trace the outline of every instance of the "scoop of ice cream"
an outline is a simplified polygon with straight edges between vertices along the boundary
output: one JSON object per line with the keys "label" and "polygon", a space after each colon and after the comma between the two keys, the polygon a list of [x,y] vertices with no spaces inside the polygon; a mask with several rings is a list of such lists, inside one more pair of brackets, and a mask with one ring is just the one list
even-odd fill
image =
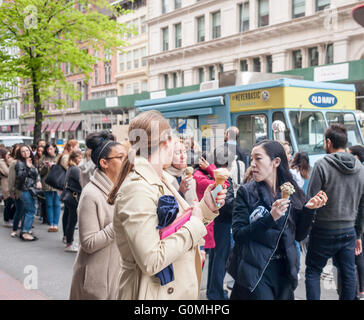
{"label": "scoop of ice cream", "polygon": [[216,182],[221,182],[222,180],[222,183],[228,179],[230,175],[230,173],[228,169],[224,168],[221,168],[214,170],[214,177]]}
{"label": "scoop of ice cream", "polygon": [[185,174],[191,176],[193,175],[194,171],[193,167],[187,167],[185,170]]}
{"label": "scoop of ice cream", "polygon": [[280,186],[280,188],[283,196],[283,192],[284,193],[288,195],[292,195],[295,191],[294,186],[289,182],[287,182]]}

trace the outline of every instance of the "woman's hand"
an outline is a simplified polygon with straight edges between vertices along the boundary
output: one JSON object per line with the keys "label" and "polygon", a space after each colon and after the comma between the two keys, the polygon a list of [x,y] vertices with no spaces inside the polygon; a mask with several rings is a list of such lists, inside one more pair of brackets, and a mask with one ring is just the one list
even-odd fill
{"label": "woman's hand", "polygon": [[361,254],[362,250],[362,241],[361,239],[357,239],[356,242],[355,254],[356,256],[360,254]]}
{"label": "woman's hand", "polygon": [[208,169],[207,168],[210,164],[202,157],[199,159],[199,167],[204,170]]}
{"label": "woman's hand", "polygon": [[273,204],[270,213],[275,221],[276,221],[282,217],[285,213],[287,210],[290,203],[290,200],[286,199],[277,199]]}
{"label": "woman's hand", "polygon": [[218,193],[217,197],[216,198],[216,202],[221,205],[218,207],[216,207],[215,203],[211,194],[211,192],[216,186],[216,184],[210,184],[206,189],[204,193],[204,197],[203,197],[206,204],[211,211],[215,211],[219,209],[225,204],[225,200],[227,192],[227,190],[224,186],[224,189]]}
{"label": "woman's hand", "polygon": [[190,188],[192,178],[190,178],[186,176],[187,177],[182,178],[180,185],[179,192],[180,192],[185,195],[186,193]]}
{"label": "woman's hand", "polygon": [[36,184],[36,189],[40,190],[42,187],[41,181],[40,183],[39,180]]}
{"label": "woman's hand", "polygon": [[318,192],[318,193],[307,202],[305,206],[309,209],[316,209],[320,208],[325,205],[328,199],[328,198],[325,192],[321,191]]}

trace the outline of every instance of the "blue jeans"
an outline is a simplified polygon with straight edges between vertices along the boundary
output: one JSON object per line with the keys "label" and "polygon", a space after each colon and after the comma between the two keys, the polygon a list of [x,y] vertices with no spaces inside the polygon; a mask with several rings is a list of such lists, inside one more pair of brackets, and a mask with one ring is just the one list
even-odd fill
{"label": "blue jeans", "polygon": [[35,200],[31,195],[29,191],[23,191],[21,194],[20,198],[23,204],[24,218],[22,229],[23,232],[27,232],[31,231],[32,226],[34,218],[36,211],[35,204]]}
{"label": "blue jeans", "polygon": [[46,209],[48,217],[49,224],[52,226],[58,226],[60,215],[61,208],[60,205],[60,199],[58,193],[54,191],[49,191],[45,192],[46,205]]}
{"label": "blue jeans", "polygon": [[215,221],[214,230],[215,248],[210,250],[208,266],[208,271],[207,290],[206,295],[209,300],[224,300],[229,299],[223,288],[224,280],[226,272],[226,264],[228,256],[230,251],[231,241],[231,223],[222,223]]}
{"label": "blue jeans", "polygon": [[22,199],[14,199],[15,207],[16,208],[13,220],[13,231],[17,231],[18,229],[19,222],[22,221],[23,215],[23,202],[20,200]]}
{"label": "blue jeans", "polygon": [[310,234],[306,258],[306,269],[305,273],[306,293],[307,300],[320,300],[320,276],[324,267],[325,267],[329,258],[334,258],[337,263],[339,271],[342,276],[342,292],[339,300],[354,300],[356,295],[356,280],[355,259],[356,233],[354,228],[338,229],[332,230],[317,228],[314,227]]}

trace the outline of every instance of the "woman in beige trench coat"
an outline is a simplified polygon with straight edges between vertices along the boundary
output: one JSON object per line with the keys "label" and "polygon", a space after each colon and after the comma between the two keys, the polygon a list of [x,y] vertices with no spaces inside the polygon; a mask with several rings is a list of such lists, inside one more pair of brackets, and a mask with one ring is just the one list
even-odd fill
{"label": "woman in beige trench coat", "polygon": [[112,188],[118,173],[121,169],[122,160],[126,155],[128,151],[128,144],[121,144],[114,141],[114,137],[107,132],[91,133],[86,140],[87,145],[92,151],[92,161],[96,164],[97,168],[90,181],[83,190],[78,207],[80,248],[73,269],[73,276],[70,297],[71,300],[105,300],[116,299],[118,285],[117,284],[119,269],[119,253],[115,242],[113,226],[112,222],[114,210],[114,206],[107,204],[107,198]]}
{"label": "woman in beige trench coat", "polygon": [[[157,111],[148,111],[140,114],[132,120],[129,126],[129,138],[132,144],[132,151],[124,161],[123,167],[117,182],[109,198],[109,203],[115,201],[114,227],[116,241],[121,257],[121,268],[119,278],[119,288],[118,299],[198,299],[200,295],[201,269],[201,259],[199,251],[199,246],[206,232],[206,225],[216,217],[218,212],[210,193],[213,185],[207,190],[203,199],[195,205],[190,220],[183,225],[179,230],[161,241],[157,227],[158,223],[157,208],[158,199],[163,195],[175,195],[180,208],[180,215],[189,206],[168,181],[163,174],[163,167],[172,162],[174,144],[171,135],[171,131],[168,121]],[[173,263],[174,275],[174,281],[162,286],[159,279],[154,275]],[[217,202],[223,205],[227,190],[222,190]]]}

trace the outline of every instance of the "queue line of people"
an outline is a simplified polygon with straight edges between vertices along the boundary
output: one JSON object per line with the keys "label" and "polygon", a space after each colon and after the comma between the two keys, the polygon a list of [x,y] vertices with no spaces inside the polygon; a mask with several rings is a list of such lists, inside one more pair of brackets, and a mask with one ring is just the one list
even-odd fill
{"label": "queue line of people", "polygon": [[[230,299],[256,300],[265,299],[293,299],[298,280],[299,254],[296,244],[310,234],[309,252],[313,250],[311,237],[318,229],[316,219],[334,197],[324,183],[316,183],[318,166],[314,166],[306,195],[303,189],[310,172],[305,153],[297,153],[292,162],[287,144],[267,140],[261,141],[253,147],[250,157],[250,167],[245,170],[244,156],[237,157],[237,144],[231,141],[213,151],[211,164],[205,159],[209,157],[185,149],[185,142],[173,136],[169,122],[157,110],[140,113],[132,120],[129,127],[130,143],[118,143],[111,134],[104,132],[90,134],[85,140],[90,152],[90,158],[96,169],[86,186],[82,186],[79,164],[82,158],[76,143],[71,141],[60,157],[46,160],[44,153],[40,161],[43,176],[55,162],[67,169],[67,179],[71,178],[79,201],[77,210],[65,207],[63,227],[68,250],[78,252],[73,271],[70,299],[198,299],[205,251],[209,255],[207,294],[208,299],[229,299],[222,283],[227,270],[235,280]],[[182,227],[162,240],[159,231],[159,200],[167,196],[178,218],[189,208],[193,208],[191,217]],[[333,125],[325,133],[325,145],[328,153],[343,155],[356,167],[356,173],[363,175],[364,171],[342,147],[348,142],[343,137],[346,133],[342,126]],[[357,254],[361,253],[362,224],[364,219],[364,193],[361,182],[357,180],[358,196],[352,204],[354,213],[349,216]],[[15,161],[16,175],[25,170],[32,179],[31,187],[39,188],[39,175],[35,169],[27,148],[21,145]],[[227,168],[231,175],[214,201],[211,192],[215,188],[214,171],[218,168]],[[307,299],[317,299],[317,285],[311,276],[309,261],[319,262],[308,253],[306,275]],[[352,299],[353,282],[340,261],[339,268],[343,271],[343,299]],[[36,237],[27,230],[33,211],[25,209],[27,218],[21,238]],[[79,223],[80,247],[73,247],[73,232],[77,219]],[[281,186],[289,182],[294,191],[290,198],[282,198]],[[21,205],[27,207],[29,190],[23,189],[16,208]],[[133,133],[142,129],[147,138],[143,147]],[[163,285],[156,276],[168,266],[173,266],[165,277]],[[187,176],[184,168],[197,163],[193,177]],[[187,154],[192,154],[193,164],[187,163]],[[236,138],[239,134],[237,128],[232,128]],[[338,139],[341,148],[334,147]],[[321,271],[315,267],[315,275]],[[53,199],[53,193],[47,196]]]}

